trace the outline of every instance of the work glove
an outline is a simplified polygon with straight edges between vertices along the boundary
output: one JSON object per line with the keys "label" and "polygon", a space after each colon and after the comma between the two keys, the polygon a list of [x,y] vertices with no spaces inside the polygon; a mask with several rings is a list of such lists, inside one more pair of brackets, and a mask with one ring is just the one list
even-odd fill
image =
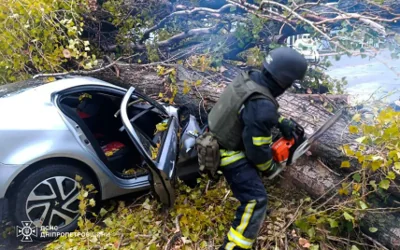
{"label": "work glove", "polygon": [[281,168],[280,164],[276,162],[273,160],[271,164],[271,167],[267,170],[266,170],[261,173],[263,177],[267,177],[268,179],[272,179],[281,172]]}
{"label": "work glove", "polygon": [[278,127],[280,130],[284,138],[289,140],[293,138],[293,132],[295,128],[295,125],[291,120],[284,118],[281,120],[280,121]]}

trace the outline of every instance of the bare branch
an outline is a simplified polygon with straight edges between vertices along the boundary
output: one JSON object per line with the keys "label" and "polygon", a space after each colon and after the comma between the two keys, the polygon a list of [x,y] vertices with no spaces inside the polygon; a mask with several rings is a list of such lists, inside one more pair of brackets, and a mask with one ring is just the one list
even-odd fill
{"label": "bare branch", "polygon": [[221,23],[209,28],[202,28],[192,29],[178,34],[166,40],[157,43],[158,47],[166,47],[174,44],[182,40],[190,37],[203,35],[216,33],[217,32],[222,28],[225,26]]}
{"label": "bare branch", "polygon": [[172,13],[164,18],[159,22],[157,24],[150,28],[145,31],[142,38],[139,43],[142,43],[149,38],[150,34],[156,30],[161,28],[164,27],[168,20],[172,19],[173,17],[182,16],[187,16],[199,14],[212,16],[218,18],[220,18],[222,13],[227,10],[235,6],[232,4],[226,4],[219,9],[203,8],[204,7],[195,8],[191,10],[187,10],[177,11]]}

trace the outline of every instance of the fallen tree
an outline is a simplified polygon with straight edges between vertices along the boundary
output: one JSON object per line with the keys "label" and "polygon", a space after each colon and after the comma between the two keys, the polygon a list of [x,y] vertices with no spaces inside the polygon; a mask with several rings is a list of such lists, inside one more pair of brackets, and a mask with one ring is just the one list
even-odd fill
{"label": "fallen tree", "polygon": [[[355,215],[351,215],[351,220],[360,213],[360,221],[354,222],[354,226],[360,226],[363,232],[389,248],[394,249],[400,245],[400,218],[398,213],[400,206],[398,199],[400,193],[395,181],[388,190],[380,190],[376,196],[369,195],[372,191],[370,185],[359,184],[354,181],[354,176],[365,175],[372,175],[364,181],[374,180],[379,183],[380,174],[363,170],[357,160],[349,158],[344,152],[343,145],[353,144],[358,135],[350,133],[348,129],[354,112],[347,110],[340,120],[313,145],[310,156],[306,156],[294,166],[288,168],[282,181],[289,183],[306,192],[317,201],[314,207],[323,208],[328,210],[349,208]],[[144,93],[152,95],[162,101],[166,99],[178,105],[184,105],[190,107],[192,113],[198,117],[201,122],[206,122],[206,111],[212,107],[225,87],[240,69],[233,67],[223,72],[210,74],[189,69],[181,65],[160,64],[157,69],[152,65],[145,66],[141,65],[117,64],[119,77],[110,69],[100,72],[96,77],[121,85],[127,86],[126,84],[134,86]],[[280,113],[287,117],[293,118],[305,128],[305,132],[309,136],[334,114],[335,110],[346,106],[350,97],[346,95],[298,94],[288,93],[278,98],[280,105]],[[353,198],[339,193],[353,185],[363,185],[360,194],[360,199],[353,200]],[[343,161],[351,161],[351,166],[343,168],[341,166]],[[364,204],[369,203],[368,208],[357,206],[361,200]],[[175,78],[171,81],[171,73]],[[387,202],[389,196],[392,202]],[[346,183],[347,188],[341,184]]]}

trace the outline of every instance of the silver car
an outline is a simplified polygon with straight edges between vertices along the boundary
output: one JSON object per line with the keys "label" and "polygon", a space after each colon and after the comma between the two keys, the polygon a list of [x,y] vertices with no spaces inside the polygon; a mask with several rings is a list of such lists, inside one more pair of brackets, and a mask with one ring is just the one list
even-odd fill
{"label": "silver car", "polygon": [[175,199],[173,185],[177,177],[190,180],[198,173],[197,154],[194,148],[195,138],[201,129],[194,116],[188,114],[180,109],[157,102],[132,88],[126,89],[94,78],[80,77],[66,77],[49,83],[37,82],[23,82],[0,86],[0,217],[7,211],[20,226],[22,221],[30,221],[37,227],[48,226],[61,232],[73,231],[77,226],[78,210],[78,188],[76,176],[80,176],[84,185],[93,184],[98,192],[95,198],[102,200],[151,188],[160,201],[167,206],[173,205]]}

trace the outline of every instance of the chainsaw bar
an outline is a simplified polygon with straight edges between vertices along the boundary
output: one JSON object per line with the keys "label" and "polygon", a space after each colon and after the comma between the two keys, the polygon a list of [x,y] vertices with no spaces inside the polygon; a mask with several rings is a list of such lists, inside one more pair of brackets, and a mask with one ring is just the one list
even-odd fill
{"label": "chainsaw bar", "polygon": [[295,162],[296,160],[307,152],[311,146],[311,144],[321,137],[341,116],[343,112],[343,110],[341,109],[312,135],[311,137],[307,139],[300,145],[298,147],[294,152],[292,158],[292,162]]}

